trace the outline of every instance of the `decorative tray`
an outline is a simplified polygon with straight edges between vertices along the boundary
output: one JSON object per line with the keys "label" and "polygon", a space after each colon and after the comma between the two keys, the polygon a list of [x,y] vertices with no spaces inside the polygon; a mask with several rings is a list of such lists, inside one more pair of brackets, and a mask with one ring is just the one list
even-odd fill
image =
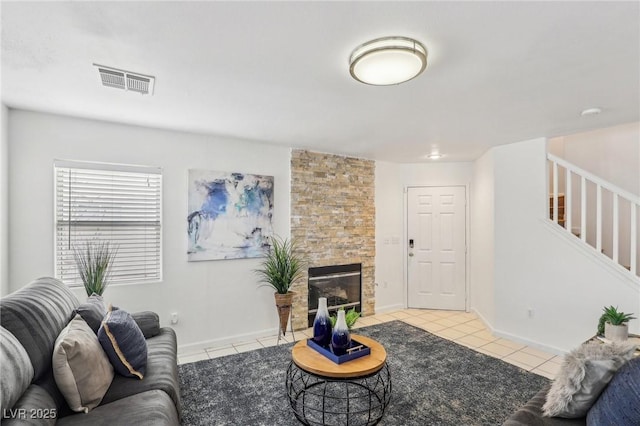
{"label": "decorative tray", "polygon": [[371,350],[369,347],[357,341],[352,339],[350,346],[347,350],[347,353],[343,355],[335,355],[330,348],[324,347],[317,344],[311,338],[307,340],[307,345],[335,363],[339,364],[359,358],[370,354]]}

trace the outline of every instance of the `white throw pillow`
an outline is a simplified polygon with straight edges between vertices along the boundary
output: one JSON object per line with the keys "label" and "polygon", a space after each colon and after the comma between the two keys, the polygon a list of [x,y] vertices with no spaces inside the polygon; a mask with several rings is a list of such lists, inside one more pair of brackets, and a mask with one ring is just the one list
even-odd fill
{"label": "white throw pillow", "polygon": [[80,315],[76,315],[67,326],[62,330],[55,343],[52,362],[54,378],[59,389],[65,398],[69,406],[73,411],[86,413],[100,404],[114,377],[114,370],[100,344],[96,335]]}
{"label": "white throw pillow", "polygon": [[584,417],[619,368],[631,358],[635,349],[635,345],[628,343],[618,343],[606,344],[598,342],[590,342],[582,345],[566,355],[560,371],[554,381],[546,397],[546,401],[542,408],[545,416],[554,416],[568,418],[577,418]]}

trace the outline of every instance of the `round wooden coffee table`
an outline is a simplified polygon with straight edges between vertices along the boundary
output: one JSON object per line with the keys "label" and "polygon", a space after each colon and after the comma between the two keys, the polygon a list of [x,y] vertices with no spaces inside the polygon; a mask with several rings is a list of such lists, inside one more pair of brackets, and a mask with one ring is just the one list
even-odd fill
{"label": "round wooden coffee table", "polygon": [[364,336],[353,334],[352,338],[372,349],[370,354],[341,364],[335,363],[307,345],[307,340],[300,341],[292,348],[292,360],[286,373],[286,387],[291,406],[298,420],[307,425],[376,425],[382,417],[391,397],[391,379],[386,359],[386,350],[376,341]]}

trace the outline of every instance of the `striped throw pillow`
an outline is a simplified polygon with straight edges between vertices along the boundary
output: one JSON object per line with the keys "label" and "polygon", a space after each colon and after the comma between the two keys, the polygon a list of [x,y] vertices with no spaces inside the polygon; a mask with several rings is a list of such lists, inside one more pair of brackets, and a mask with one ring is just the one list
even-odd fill
{"label": "striped throw pillow", "polygon": [[134,377],[142,380],[146,371],[147,357],[147,345],[143,334],[139,327],[128,312],[120,309],[116,310],[110,309],[103,320],[98,333],[98,339],[115,370],[119,374],[128,377]]}

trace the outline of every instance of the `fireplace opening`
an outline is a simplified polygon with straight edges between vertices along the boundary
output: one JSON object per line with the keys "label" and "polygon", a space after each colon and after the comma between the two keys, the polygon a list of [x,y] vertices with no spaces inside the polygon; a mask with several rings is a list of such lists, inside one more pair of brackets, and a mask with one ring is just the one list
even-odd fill
{"label": "fireplace opening", "polygon": [[313,322],[317,311],[319,297],[326,297],[329,313],[332,314],[340,308],[348,310],[354,307],[356,311],[361,312],[361,291],[362,284],[361,275],[362,263],[357,264],[339,265],[309,268],[308,273],[308,327],[313,326]]}

